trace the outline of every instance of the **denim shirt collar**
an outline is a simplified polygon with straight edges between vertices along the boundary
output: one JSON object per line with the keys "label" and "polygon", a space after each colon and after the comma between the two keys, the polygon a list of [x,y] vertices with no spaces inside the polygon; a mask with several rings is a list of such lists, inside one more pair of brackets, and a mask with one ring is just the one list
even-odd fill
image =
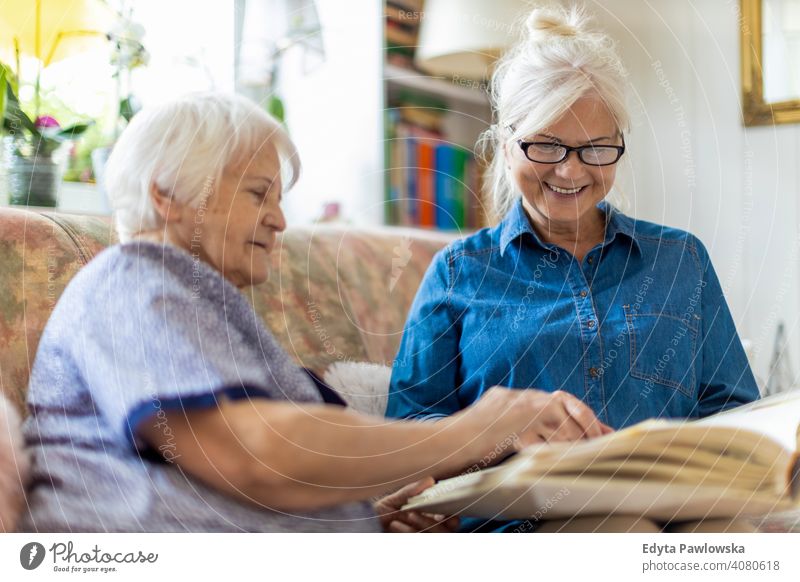
{"label": "denim shirt collar", "polygon": [[[520,198],[500,223],[500,253],[502,257],[508,245],[524,234],[529,234],[534,242],[541,247],[547,249],[552,249],[553,245],[542,241],[531,225]],[[641,252],[635,233],[635,221],[618,210],[603,200],[597,206],[606,216],[606,233],[603,245],[609,244],[619,235],[629,238],[638,252]]]}

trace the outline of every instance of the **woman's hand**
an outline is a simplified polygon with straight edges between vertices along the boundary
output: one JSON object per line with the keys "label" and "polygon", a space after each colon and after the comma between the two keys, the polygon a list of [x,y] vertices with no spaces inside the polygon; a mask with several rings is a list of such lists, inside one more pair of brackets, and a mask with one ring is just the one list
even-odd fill
{"label": "woman's hand", "polygon": [[474,422],[477,426],[476,431],[488,430],[494,433],[496,429],[505,436],[496,442],[512,437],[517,450],[534,443],[547,442],[572,441],[597,437],[614,432],[611,428],[600,421],[589,407],[576,397],[564,391],[549,392],[535,389],[511,389],[499,387],[493,387],[485,393],[480,401],[451,418],[455,422]]}
{"label": "woman's hand", "polygon": [[400,533],[425,532],[444,533],[455,531],[460,523],[458,517],[454,517],[410,511],[401,511],[401,507],[412,497],[419,494],[426,489],[434,484],[434,478],[428,477],[403,487],[397,491],[380,499],[373,505],[385,532]]}

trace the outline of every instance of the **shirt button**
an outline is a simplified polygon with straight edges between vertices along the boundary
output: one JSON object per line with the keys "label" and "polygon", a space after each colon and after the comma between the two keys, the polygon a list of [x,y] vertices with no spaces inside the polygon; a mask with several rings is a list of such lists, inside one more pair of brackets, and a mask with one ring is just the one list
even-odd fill
{"label": "shirt button", "polygon": [[593,367],[589,369],[589,373],[593,378],[597,378],[599,375],[599,371],[594,367]]}
{"label": "shirt button", "polygon": [[594,328],[595,324],[594,320],[589,320],[587,324],[589,328]]}
{"label": "shirt button", "polygon": [[588,257],[587,262],[590,264],[594,263],[593,262],[593,257],[589,256],[591,257]]}
{"label": "shirt button", "polygon": [[587,297],[588,294],[587,291],[583,290],[580,292],[580,296],[583,298]]}

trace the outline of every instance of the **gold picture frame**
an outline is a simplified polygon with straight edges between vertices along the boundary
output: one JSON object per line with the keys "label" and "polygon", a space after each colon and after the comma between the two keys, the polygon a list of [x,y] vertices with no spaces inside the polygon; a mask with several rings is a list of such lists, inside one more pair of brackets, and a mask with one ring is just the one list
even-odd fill
{"label": "gold picture frame", "polygon": [[741,49],[742,99],[744,126],[757,126],[794,123],[800,122],[800,99],[775,102],[767,102],[764,97],[763,70],[764,70],[762,32],[762,0],[740,0],[741,16],[740,23]]}

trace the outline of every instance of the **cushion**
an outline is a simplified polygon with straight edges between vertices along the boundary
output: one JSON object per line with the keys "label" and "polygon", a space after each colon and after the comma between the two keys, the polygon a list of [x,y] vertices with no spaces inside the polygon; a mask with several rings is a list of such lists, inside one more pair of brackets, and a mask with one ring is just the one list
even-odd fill
{"label": "cushion", "polygon": [[352,409],[362,413],[377,416],[384,416],[387,404],[389,387],[392,369],[386,366],[365,362],[336,362],[327,368],[323,376],[324,382],[338,393]]}

